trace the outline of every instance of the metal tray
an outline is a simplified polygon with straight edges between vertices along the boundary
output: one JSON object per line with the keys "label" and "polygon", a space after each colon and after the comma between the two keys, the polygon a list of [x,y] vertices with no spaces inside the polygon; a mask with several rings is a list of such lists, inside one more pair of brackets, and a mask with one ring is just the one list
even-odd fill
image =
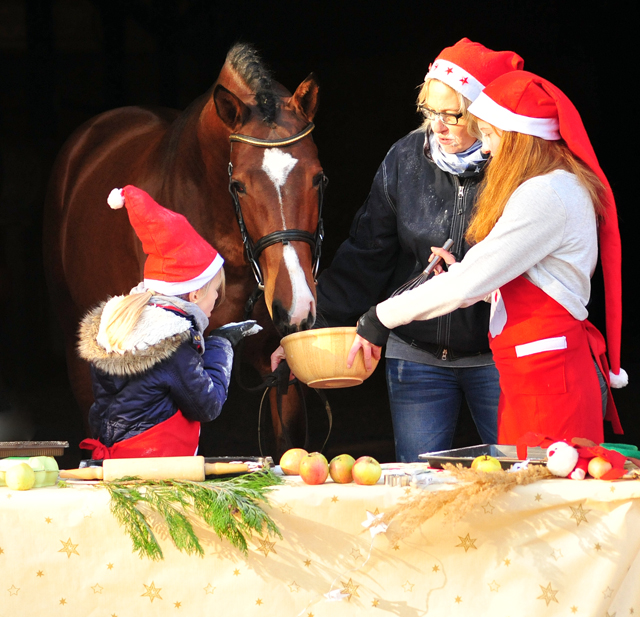
{"label": "metal tray", "polygon": [[[441,468],[444,463],[458,464],[459,463],[466,467],[470,467],[472,462],[477,456],[488,455],[498,459],[504,469],[508,469],[514,464],[523,461],[517,457],[517,447],[514,445],[505,445],[484,444],[480,445],[443,451],[429,452],[419,455],[420,460],[427,460],[430,466],[436,468]],[[531,463],[542,464],[546,464],[546,449],[537,447],[528,447],[528,459]]]}
{"label": "metal tray", "polygon": [[64,449],[69,447],[68,441],[9,441],[7,442],[0,442],[0,458],[19,456],[62,456],[64,453]]}

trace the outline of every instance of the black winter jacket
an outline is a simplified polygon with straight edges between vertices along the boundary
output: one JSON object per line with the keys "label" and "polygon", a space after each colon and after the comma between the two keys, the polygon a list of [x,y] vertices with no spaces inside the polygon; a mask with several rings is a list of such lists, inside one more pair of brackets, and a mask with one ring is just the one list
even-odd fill
{"label": "black winter jacket", "polygon": [[[91,363],[94,401],[88,416],[92,437],[98,439],[107,447],[138,434],[173,416],[179,409],[187,419],[203,422],[211,421],[219,415],[227,396],[233,357],[233,351],[229,341],[219,337],[208,337],[204,354],[201,334],[196,330],[191,316],[184,314],[176,315],[183,323],[171,329],[172,334],[158,341],[155,329],[153,344],[122,354],[106,351],[96,340],[104,303],[87,315],[81,324],[79,347],[80,355]],[[160,307],[146,307],[152,312],[175,313]],[[159,317],[164,321],[167,316],[160,313]]]}
{"label": "black winter jacket", "polygon": [[[470,248],[464,239],[478,186],[483,174],[484,163],[460,175],[449,174],[441,170],[425,152],[425,131],[419,128],[392,145],[377,172],[368,198],[355,216],[348,239],[340,246],[329,268],[323,271],[318,280],[318,321],[320,326],[356,325],[357,319],[372,306],[386,299],[399,287],[419,274],[427,266],[432,246],[442,246],[449,237],[455,241],[452,251],[459,262]],[[409,343],[413,340],[432,345],[465,355],[489,352],[488,338],[489,304],[481,302],[429,321],[416,321],[396,329],[395,333]]]}

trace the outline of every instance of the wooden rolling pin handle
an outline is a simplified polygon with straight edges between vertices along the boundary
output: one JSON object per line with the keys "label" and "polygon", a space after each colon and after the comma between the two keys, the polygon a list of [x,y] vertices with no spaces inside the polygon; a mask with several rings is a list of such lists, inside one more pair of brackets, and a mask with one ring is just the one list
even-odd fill
{"label": "wooden rolling pin handle", "polygon": [[249,471],[248,466],[243,463],[205,463],[204,467],[205,475],[219,475],[235,473],[245,473]]}
{"label": "wooden rolling pin handle", "polygon": [[62,470],[59,471],[59,477],[63,479],[98,480],[103,480],[103,471],[102,467],[87,467],[78,469]]}

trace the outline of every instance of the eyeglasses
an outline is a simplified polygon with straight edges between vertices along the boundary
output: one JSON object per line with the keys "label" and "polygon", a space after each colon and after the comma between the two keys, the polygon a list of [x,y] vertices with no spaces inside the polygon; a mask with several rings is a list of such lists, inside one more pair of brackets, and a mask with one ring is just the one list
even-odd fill
{"label": "eyeglasses", "polygon": [[457,125],[460,118],[465,114],[461,113],[454,114],[450,113],[437,112],[424,106],[420,105],[418,107],[424,118],[432,121],[438,119],[444,124],[449,125]]}

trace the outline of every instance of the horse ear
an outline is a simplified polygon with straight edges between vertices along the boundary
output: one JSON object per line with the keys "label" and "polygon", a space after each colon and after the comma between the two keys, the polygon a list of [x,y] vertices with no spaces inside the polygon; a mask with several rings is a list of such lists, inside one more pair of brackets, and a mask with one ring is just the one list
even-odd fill
{"label": "horse ear", "polygon": [[319,87],[314,73],[311,73],[298,87],[291,98],[292,105],[306,117],[310,121],[312,121],[317,111],[318,105],[318,99]]}
{"label": "horse ear", "polygon": [[215,87],[213,95],[214,101],[218,115],[225,125],[233,131],[235,131],[247,121],[251,112],[249,108],[234,94],[223,86],[219,84]]}

